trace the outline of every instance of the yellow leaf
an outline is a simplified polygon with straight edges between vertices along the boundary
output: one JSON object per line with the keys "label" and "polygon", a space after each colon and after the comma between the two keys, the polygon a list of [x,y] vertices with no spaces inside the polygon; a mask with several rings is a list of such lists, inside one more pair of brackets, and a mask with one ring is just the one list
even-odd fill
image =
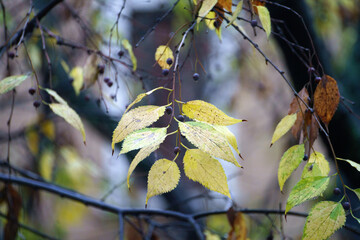
{"label": "yellow leaf", "polygon": [[265,6],[254,6],[256,7],[258,12],[259,18],[265,31],[267,35],[267,38],[269,38],[271,31],[271,23],[270,14],[268,10]]}
{"label": "yellow leaf", "polygon": [[194,145],[206,153],[214,157],[217,157],[230,162],[239,167],[241,167],[235,158],[229,146],[227,139],[217,131],[210,125],[205,123],[197,122],[179,122],[179,125],[182,136],[183,135]]}
{"label": "yellow leaf", "polygon": [[227,180],[225,173],[219,161],[213,158],[208,154],[198,149],[191,149],[187,150],[183,159],[184,165],[184,170],[187,177],[192,180],[200,183],[210,190],[218,192],[222,194],[231,198],[228,187]]}
{"label": "yellow leaf", "polygon": [[116,128],[113,133],[112,140],[112,149],[114,152],[114,147],[116,143],[121,142],[126,136],[134,131],[139,130],[148,126],[158,120],[162,116],[164,115],[166,106],[158,106],[148,105],[146,106],[142,106],[131,110],[123,115]]}
{"label": "yellow leaf", "polygon": [[52,177],[52,173],[53,167],[55,160],[55,156],[52,150],[47,149],[41,154],[39,162],[39,171],[41,175],[45,180],[50,181],[51,181]]}
{"label": "yellow leaf", "polygon": [[146,198],[146,204],[147,206],[148,199],[154,196],[169,192],[176,188],[180,178],[180,171],[176,163],[167,159],[160,159],[155,162],[152,166],[149,172],[148,177],[148,190]]}
{"label": "yellow leaf", "polygon": [[221,37],[221,31],[222,33],[221,27],[217,28],[216,27],[215,31],[221,43],[222,38]]}
{"label": "yellow leaf", "polygon": [[127,182],[128,188],[130,188],[130,184],[129,183],[130,177],[132,173],[135,169],[138,164],[147,157],[153,152],[159,148],[161,146],[159,145],[152,145],[141,149],[140,150],[135,157],[131,163],[129,169],[128,168]]}
{"label": "yellow leaf", "polygon": [[340,228],[345,224],[346,218],[345,212],[340,202],[326,201],[321,201],[314,206],[311,210],[306,220],[302,240],[324,240],[329,238],[334,232]]}
{"label": "yellow leaf", "polygon": [[[98,56],[95,54],[91,54],[87,59],[83,69],[83,82],[86,88],[88,88],[92,86],[97,80],[98,79],[99,71],[97,66],[97,62]],[[76,84],[76,89],[78,89],[80,82]],[[75,86],[73,83],[74,88],[75,90]],[[81,84],[80,89],[82,86]],[[74,80],[75,82],[75,77]]]}
{"label": "yellow leaf", "polygon": [[206,230],[205,229],[204,234],[206,238],[206,240],[221,240],[221,237],[219,235],[212,233],[208,230]]}
{"label": "yellow leaf", "polygon": [[305,165],[301,178],[309,177],[322,176],[326,176],[329,174],[330,170],[329,162],[327,161],[322,153],[317,152],[313,152],[310,156],[308,163]]}
{"label": "yellow leaf", "polygon": [[41,123],[40,128],[41,131],[48,139],[53,140],[55,139],[55,128],[54,123],[50,120],[46,120]]}
{"label": "yellow leaf", "polygon": [[79,96],[80,91],[83,87],[84,86],[84,82],[83,69],[80,67],[74,67],[71,71],[69,75],[73,80],[72,85],[77,96],[78,94]]}
{"label": "yellow leaf", "polygon": [[244,0],[241,0],[236,7],[235,11],[233,13],[232,18],[231,16],[230,21],[227,26],[228,26],[232,25],[239,15],[242,9],[243,3]]}
{"label": "yellow leaf", "polygon": [[281,192],[285,183],[295,169],[299,166],[303,159],[305,152],[304,144],[300,144],[302,145],[297,145],[293,146],[286,151],[283,155],[281,159],[278,171],[278,179]]}
{"label": "yellow leaf", "polygon": [[244,121],[245,120],[237,119],[228,116],[223,112],[219,109],[213,105],[204,101],[198,100],[193,100],[183,104],[182,109],[184,114],[190,118],[193,119],[211,124],[225,126],[230,125]]}
{"label": "yellow leaf", "polygon": [[0,95],[5,93],[13,89],[19,85],[24,81],[31,75],[29,74],[25,74],[27,75],[16,75],[7,77],[0,81]]}
{"label": "yellow leaf", "polygon": [[358,171],[360,172],[360,164],[353,161],[347,159],[337,158],[337,160],[341,160],[346,162],[348,163]]}
{"label": "yellow leaf", "polygon": [[198,15],[197,23],[199,23],[210,11],[215,6],[218,1],[219,0],[203,0],[202,3],[202,4],[199,10]]}
{"label": "yellow leaf", "polygon": [[158,47],[155,54],[155,59],[158,64],[159,64],[162,69],[170,69],[173,63],[172,63],[170,64],[167,63],[167,59],[169,59],[169,57],[172,61],[173,62],[174,60],[173,52],[172,51],[169,47],[165,45],[162,45]]}
{"label": "yellow leaf", "polygon": [[241,212],[237,212],[235,216],[234,221],[231,223],[232,227],[231,231],[229,232],[227,240],[247,240],[247,225],[244,216]]}
{"label": "yellow leaf", "polygon": [[272,145],[286,133],[287,133],[294,124],[297,116],[295,112],[294,114],[288,115],[285,116],[277,125],[272,138],[271,144],[270,146]]}
{"label": "yellow leaf", "polygon": [[165,128],[146,128],[139,130],[136,131],[132,133],[126,137],[123,143],[121,152],[119,154],[127,153],[127,152],[138,149],[146,147],[153,145],[159,145],[165,140],[167,127],[163,127]]}
{"label": "yellow leaf", "polygon": [[26,137],[26,141],[29,149],[31,153],[35,156],[38,154],[39,150],[39,134],[33,129],[31,129],[27,131],[25,137]]}
{"label": "yellow leaf", "polygon": [[127,107],[125,112],[127,112],[131,107],[137,103],[139,103],[144,97],[148,96],[154,92],[161,89],[165,89],[169,90],[169,89],[162,87],[157,87],[159,88],[152,89],[152,90],[145,93],[143,93],[139,94],[133,102]]}
{"label": "yellow leaf", "polygon": [[62,104],[67,105],[67,103],[63,98],[58,95],[58,93],[53,90],[46,88],[44,90],[55,99],[58,103]]}
{"label": "yellow leaf", "polygon": [[214,128],[221,134],[226,138],[229,143],[234,149],[241,158],[243,158],[242,157],[239,151],[236,138],[234,134],[225,126],[223,126],[213,125]]}
{"label": "yellow leaf", "polygon": [[205,22],[207,26],[210,30],[214,30],[215,28],[214,24],[216,16],[216,13],[213,11],[211,11],[206,15]]}
{"label": "yellow leaf", "polygon": [[50,107],[53,112],[59,116],[65,119],[68,123],[81,132],[81,135],[82,133],[84,143],[86,143],[86,139],[85,130],[81,120],[78,114],[71,108],[66,104],[63,104],[53,103],[48,105],[50,106]]}
{"label": "yellow leaf", "polygon": [[122,40],[122,44],[124,47],[129,53],[133,66],[133,71],[136,71],[137,67],[137,60],[133,52],[132,46],[131,45],[127,39],[123,39],[125,40]]}

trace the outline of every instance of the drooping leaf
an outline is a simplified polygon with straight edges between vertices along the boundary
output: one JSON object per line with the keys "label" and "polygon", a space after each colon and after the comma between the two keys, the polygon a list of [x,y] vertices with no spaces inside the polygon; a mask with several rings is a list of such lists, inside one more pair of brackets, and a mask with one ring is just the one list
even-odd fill
{"label": "drooping leaf", "polygon": [[136,98],[132,103],[127,106],[129,107],[127,107],[125,112],[127,112],[131,107],[137,103],[138,103],[145,97],[150,95],[154,92],[161,89],[167,89],[163,87],[159,87],[154,89],[153,89],[145,93],[143,93],[139,94]]}
{"label": "drooping leaf", "polygon": [[85,130],[81,120],[78,114],[71,108],[66,104],[52,103],[53,104],[49,104],[49,106],[54,113],[59,116],[65,119],[66,123],[67,122],[75,128],[80,131],[83,137],[83,140],[85,144],[86,140]]}
{"label": "drooping leaf", "polygon": [[298,113],[297,114],[297,118],[293,126],[291,131],[293,135],[296,139],[299,139],[301,130],[303,129],[304,119],[305,112],[306,108],[305,104],[303,102],[304,101],[307,104],[309,104],[309,95],[307,90],[305,87],[298,93],[299,97],[303,100],[302,102],[296,95],[290,104],[290,108],[288,114]]}
{"label": "drooping leaf", "polygon": [[237,5],[235,11],[233,13],[232,17],[231,17],[229,22],[227,26],[229,26],[233,24],[239,15],[242,9],[243,4],[244,0],[241,0]]}
{"label": "drooping leaf", "polygon": [[136,71],[137,67],[137,60],[133,52],[132,46],[131,45],[127,39],[123,39],[125,40],[122,40],[122,44],[123,46],[128,52],[130,56],[133,66],[133,71]]}
{"label": "drooping leaf", "polygon": [[133,150],[151,146],[152,145],[159,145],[165,140],[167,127],[163,127],[165,128],[146,128],[138,130],[132,133],[126,137],[123,143],[121,152],[118,154],[123,154]]}
{"label": "drooping leaf", "polygon": [[327,161],[322,153],[318,152],[313,152],[310,156],[308,162],[304,168],[302,175],[302,178],[320,176],[326,176],[329,174],[330,170],[329,162]]}
{"label": "drooping leaf", "polygon": [[67,105],[67,103],[63,98],[58,95],[58,93],[51,89],[45,88],[44,90],[51,96],[59,103],[62,104]]}
{"label": "drooping leaf", "polygon": [[341,203],[330,201],[321,201],[314,206],[311,210],[306,220],[302,240],[324,240],[329,238],[333,233],[344,225],[346,220],[345,212],[341,204]]}
{"label": "drooping leaf", "polygon": [[268,39],[271,33],[271,21],[270,14],[268,10],[265,6],[256,6],[257,12],[258,12],[259,18],[264,29],[267,35],[267,37]]}
{"label": "drooping leaf", "polygon": [[318,177],[310,177],[301,179],[293,188],[290,193],[286,206],[285,214],[295,206],[296,206],[308,200],[319,196],[324,192],[328,185],[330,178],[328,177],[320,177],[316,176]]}
{"label": "drooping leaf", "polygon": [[[170,69],[173,64],[174,58],[172,50],[167,46],[166,45],[162,45],[158,47],[155,54],[155,59],[158,64],[159,64],[162,69]],[[172,63],[170,64],[167,63],[167,59],[169,59],[169,57],[172,61]]]}
{"label": "drooping leaf", "polygon": [[233,222],[230,222],[232,228],[229,233],[228,236],[227,240],[247,240],[247,227],[244,215],[240,212],[235,213],[235,214]]}
{"label": "drooping leaf", "polygon": [[286,133],[289,131],[289,130],[294,124],[296,120],[296,113],[289,115],[287,115],[283,118],[281,120],[276,127],[275,131],[274,132],[270,146],[272,145]]}
{"label": "drooping leaf", "polygon": [[190,118],[193,119],[211,124],[225,126],[230,125],[244,121],[245,120],[237,119],[228,116],[223,112],[219,109],[213,105],[204,101],[198,100],[194,100],[183,104],[182,107],[183,113]]}
{"label": "drooping leaf", "polygon": [[130,188],[130,182],[129,184],[130,177],[132,173],[135,169],[138,164],[161,146],[159,145],[150,145],[150,146],[140,149],[140,150],[132,161],[129,167],[127,177],[127,183],[129,190]]}
{"label": "drooping leaf", "polygon": [[192,180],[200,183],[204,186],[209,189],[220,193],[231,198],[228,187],[227,180],[225,173],[219,161],[213,158],[208,154],[198,149],[190,149],[186,151],[183,159],[185,175]]}
{"label": "drooping leaf", "polygon": [[206,153],[214,157],[217,157],[230,162],[239,167],[241,167],[235,158],[230,148],[227,140],[210,125],[205,123],[197,122],[179,122],[179,125],[182,136],[183,135],[194,145]]}
{"label": "drooping leaf", "polygon": [[340,96],[336,80],[331,77],[327,75],[324,75],[321,80],[318,84],[315,91],[314,96],[314,109],[317,114],[324,124],[328,125],[334,114],[338,106],[340,100]]}
{"label": "drooping leaf", "polygon": [[154,196],[169,192],[176,188],[180,178],[180,171],[176,163],[167,159],[160,159],[155,162],[152,166],[149,172],[148,177],[148,189],[146,199],[146,204],[147,206],[148,199]]}
{"label": "drooping leaf", "polygon": [[197,23],[198,23],[211,11],[213,7],[217,4],[218,0],[203,0],[201,6],[199,10],[198,15]]}
{"label": "drooping leaf", "polygon": [[158,120],[162,116],[164,115],[166,106],[160,106],[148,105],[146,106],[142,106],[131,110],[123,115],[116,128],[113,133],[112,140],[112,149],[114,150],[115,144],[122,141],[129,134],[135,131],[146,127]]}
{"label": "drooping leaf", "polygon": [[[76,93],[80,87],[80,90],[83,86],[84,83],[85,87],[85,88],[89,88],[97,81],[99,73],[98,64],[97,65],[98,60],[98,56],[96,54],[92,54],[87,57],[87,58],[86,62],[83,68],[83,84],[81,84],[81,76],[80,69],[77,69],[78,72],[74,72],[75,75],[74,76],[78,78],[76,83],[73,82],[73,86]],[[75,77],[74,80],[75,82]]]}
{"label": "drooping leaf", "polygon": [[13,89],[19,85],[28,78],[31,74],[29,73],[30,74],[20,75],[16,75],[7,77],[0,81],[0,95],[12,90]]}
{"label": "drooping leaf", "polygon": [[84,78],[83,69],[80,67],[74,67],[71,71],[69,75],[73,80],[72,85],[77,96],[78,95],[80,94],[80,90],[84,87]]}
{"label": "drooping leaf", "polygon": [[344,161],[348,163],[353,167],[357,169],[356,170],[360,172],[360,164],[355,162],[351,160],[339,158],[336,159],[339,160]]}
{"label": "drooping leaf", "polygon": [[235,136],[226,126],[212,125],[216,130],[226,138],[229,143],[234,149],[241,158],[243,158],[242,157],[238,148],[237,141]]}
{"label": "drooping leaf", "polygon": [[278,171],[278,179],[281,192],[285,183],[292,173],[300,164],[301,163],[305,153],[304,143],[300,145],[297,145],[293,146],[286,151],[283,155],[281,159]]}

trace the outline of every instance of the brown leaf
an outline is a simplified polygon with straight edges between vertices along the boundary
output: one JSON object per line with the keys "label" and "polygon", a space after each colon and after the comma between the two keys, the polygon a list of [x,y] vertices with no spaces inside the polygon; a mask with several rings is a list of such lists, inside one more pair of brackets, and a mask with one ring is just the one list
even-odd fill
{"label": "brown leaf", "polygon": [[338,106],[340,100],[340,96],[336,80],[331,77],[327,75],[324,75],[321,80],[318,84],[314,94],[314,107],[315,111],[321,120],[324,124],[328,125],[334,114]]}
{"label": "brown leaf", "polygon": [[[299,139],[301,130],[304,122],[304,119],[303,119],[306,108],[305,104],[299,99],[295,96],[292,101],[290,105],[290,110],[289,108],[288,114],[292,114],[297,112],[297,119],[294,125],[293,126],[291,131],[293,135],[296,139]],[[306,104],[309,104],[309,95],[307,89],[304,87],[298,94],[301,99],[303,99]],[[299,108],[299,104],[300,102],[300,106]],[[301,108],[301,113],[300,111]]]}
{"label": "brown leaf", "polygon": [[319,130],[319,125],[315,118],[314,114],[312,114],[311,124],[310,125],[309,142],[309,150],[308,155],[309,157],[309,153],[314,143],[318,136]]}
{"label": "brown leaf", "polygon": [[232,10],[232,0],[218,0],[218,4],[217,2],[216,7],[219,7],[220,9],[224,9],[230,12],[231,14]]}
{"label": "brown leaf", "polygon": [[[235,212],[235,218],[232,223],[230,222],[232,226],[232,228],[229,233],[228,236],[227,240],[246,240],[247,238],[247,229],[245,219],[242,213],[241,212],[237,212],[236,214]],[[229,210],[228,213],[229,215]]]}

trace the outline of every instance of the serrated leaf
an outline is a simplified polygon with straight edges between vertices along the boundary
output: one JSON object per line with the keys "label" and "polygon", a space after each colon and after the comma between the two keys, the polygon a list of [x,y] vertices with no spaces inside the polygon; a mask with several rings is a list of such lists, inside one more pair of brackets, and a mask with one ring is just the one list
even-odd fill
{"label": "serrated leaf", "polygon": [[79,96],[80,91],[83,87],[84,86],[84,82],[83,69],[80,67],[74,67],[71,71],[69,75],[73,80],[72,85],[77,96],[78,94]]}
{"label": "serrated leaf", "polygon": [[360,164],[355,162],[351,160],[339,158],[336,159],[339,160],[344,161],[348,163],[358,171],[360,172]]}
{"label": "serrated leaf", "polygon": [[148,177],[148,189],[146,199],[146,204],[147,206],[148,199],[154,196],[169,192],[176,188],[180,178],[180,171],[176,163],[167,159],[160,159],[155,162],[152,166],[149,172]]}
{"label": "serrated leaf", "polygon": [[123,47],[127,50],[130,56],[133,66],[133,71],[136,71],[137,67],[137,60],[133,52],[132,46],[131,45],[127,39],[123,39],[122,42]]}
{"label": "serrated leaf", "polygon": [[161,146],[159,145],[152,145],[141,149],[140,150],[136,155],[129,167],[127,177],[127,184],[129,189],[130,189],[130,185],[129,183],[130,177],[132,173],[135,169],[138,164]]}
{"label": "serrated leaf", "polygon": [[[92,54],[88,56],[85,64],[83,70],[83,83],[87,89],[88,88],[91,87],[97,80],[98,79],[99,71],[97,62],[98,58],[98,57],[96,54]],[[74,88],[76,92],[80,85],[80,89],[81,89],[83,85],[81,83],[80,77],[78,77],[78,81],[76,83],[76,89]],[[75,83],[72,85],[75,86]],[[75,77],[74,80],[75,82]]]}
{"label": "serrated leaf", "polygon": [[12,90],[19,85],[24,81],[30,76],[30,72],[29,74],[21,75],[16,75],[7,77],[0,81],[0,95]]}
{"label": "serrated leaf", "polygon": [[294,124],[297,117],[295,112],[294,114],[288,115],[287,115],[283,118],[281,120],[276,127],[272,139],[270,147],[272,145],[285,134],[287,133]]}
{"label": "serrated leaf", "polygon": [[162,69],[170,69],[173,63],[172,63],[170,64],[167,63],[167,59],[169,59],[169,57],[172,61],[173,62],[174,60],[173,52],[172,51],[168,46],[164,45],[160,45],[157,49],[155,53],[155,59],[158,64],[159,64]]}
{"label": "serrated leaf", "polygon": [[268,10],[265,6],[256,6],[259,17],[259,18],[264,29],[267,35],[267,37],[268,39],[271,33],[271,21],[270,14]]}
{"label": "serrated leaf", "polygon": [[302,240],[324,240],[329,238],[333,233],[344,225],[346,220],[345,212],[341,204],[341,203],[329,201],[321,201],[314,206],[311,210],[306,220]]}
{"label": "serrated leaf", "polygon": [[300,145],[297,145],[293,146],[286,151],[283,155],[281,159],[278,171],[278,179],[281,192],[285,183],[292,173],[300,164],[301,163],[305,153],[304,143]]}
{"label": "serrated leaf", "polygon": [[310,177],[301,179],[293,188],[290,193],[286,206],[285,214],[295,206],[296,206],[308,200],[319,196],[324,192],[328,185],[330,178],[328,177],[320,177],[316,176],[318,177]]}
{"label": "serrated leaf", "polygon": [[131,107],[137,103],[138,103],[145,97],[150,95],[154,92],[161,89],[166,89],[163,87],[160,87],[153,89],[145,93],[143,93],[139,94],[131,104],[130,103],[128,107],[127,107],[125,112],[127,112]]}
{"label": "serrated leaf", "polygon": [[216,130],[226,138],[229,143],[234,149],[241,158],[243,158],[242,157],[238,148],[237,141],[235,136],[226,126],[212,125]]}
{"label": "serrated leaf", "polygon": [[230,125],[244,121],[244,120],[232,118],[227,115],[219,109],[213,105],[204,101],[198,100],[194,100],[183,104],[182,106],[182,110],[185,115],[192,119],[194,119],[203,122],[209,123],[209,124],[225,126]]}
{"label": "serrated leaf", "polygon": [[307,164],[305,166],[302,174],[302,178],[320,176],[326,176],[329,174],[330,170],[329,162],[325,159],[324,155],[319,152],[313,152],[310,156],[310,157]]}
{"label": "serrated leaf", "polygon": [[204,186],[209,189],[220,193],[231,198],[228,187],[227,180],[225,173],[219,161],[213,158],[208,154],[198,149],[190,149],[186,151],[183,159],[185,175],[192,180],[200,183]]}
{"label": "serrated leaf", "polygon": [[243,3],[244,0],[241,0],[237,5],[235,11],[233,13],[232,17],[230,19],[229,23],[228,23],[227,27],[233,24],[239,15],[242,9]]}
{"label": "serrated leaf", "polygon": [[210,11],[215,6],[218,1],[219,0],[203,0],[202,3],[202,4],[199,10],[198,15],[197,23],[199,23]]}
{"label": "serrated leaf", "polygon": [[163,127],[165,128],[146,128],[139,130],[136,131],[132,133],[126,137],[123,143],[121,152],[118,154],[123,154],[128,152],[134,150],[146,147],[153,145],[159,145],[165,140],[167,127]]}
{"label": "serrated leaf", "polygon": [[229,146],[227,139],[217,131],[210,125],[205,123],[197,122],[179,122],[180,131],[190,142],[201,150],[210,155],[214,157],[217,157],[230,162],[239,167],[241,167],[235,158]]}
{"label": "serrated leaf", "polygon": [[115,144],[124,140],[126,136],[135,131],[146,127],[158,120],[162,116],[164,115],[166,106],[160,106],[148,105],[146,106],[142,106],[131,110],[123,115],[116,128],[113,133],[112,140],[112,149],[114,150]]}
{"label": "serrated leaf", "polygon": [[63,98],[58,95],[58,93],[51,89],[45,88],[44,90],[51,96],[59,103],[62,104],[67,105],[67,103]]}
{"label": "serrated leaf", "polygon": [[78,114],[71,108],[66,104],[51,103],[53,104],[49,104],[49,106],[54,113],[59,116],[65,119],[66,123],[67,122],[75,128],[80,131],[83,137],[84,144],[86,142],[86,138],[85,131],[83,124]]}

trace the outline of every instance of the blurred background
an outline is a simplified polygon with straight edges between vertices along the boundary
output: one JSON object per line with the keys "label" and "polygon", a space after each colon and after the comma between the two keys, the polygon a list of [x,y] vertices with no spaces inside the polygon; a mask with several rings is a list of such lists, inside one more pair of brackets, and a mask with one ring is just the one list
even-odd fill
{"label": "blurred background", "polygon": [[[192,18],[193,1],[140,0],[136,1],[68,0],[60,3],[41,20],[41,28],[36,28],[17,49],[13,47],[3,54],[0,60],[0,78],[35,71],[35,75],[16,88],[16,94],[8,93],[0,96],[0,161],[5,162],[8,155],[8,120],[12,110],[12,100],[15,95],[11,124],[10,162],[14,166],[37,174],[46,180],[123,208],[144,208],[146,195],[147,172],[154,161],[161,158],[174,159],[175,138],[169,137],[156,152],[138,166],[131,178],[131,191],[125,186],[129,164],[137,152],[118,156],[120,143],[112,157],[111,142],[112,133],[129,103],[139,94],[159,86],[172,87],[172,74],[163,77],[161,68],[155,62],[154,54],[159,45],[166,45],[171,38],[170,47],[174,52]],[[282,78],[240,34],[224,22],[221,27],[221,38],[202,22],[187,39],[180,53],[182,96],[183,101],[199,99],[212,103],[230,116],[248,121],[229,127],[235,135],[244,161],[238,158],[243,170],[222,161],[228,180],[232,200],[209,190],[187,178],[182,171],[181,161],[177,161],[182,172],[179,186],[172,192],[149,199],[149,209],[164,209],[190,213],[227,209],[234,205],[240,208],[283,209],[290,191],[300,177],[305,161],[286,184],[282,194],[278,188],[277,171],[282,153],[297,142],[290,133],[269,148],[272,135],[277,123],[287,114],[293,93]],[[338,111],[329,126],[330,136],[337,156],[360,162],[359,141],[360,136],[359,111],[360,40],[360,8],[359,1],[347,0],[311,0],[285,1],[280,0],[267,3],[272,19],[272,33],[269,40],[261,29],[251,27],[250,22],[243,20],[236,21],[246,33],[287,77],[298,92],[311,78],[307,70],[311,65],[320,73],[324,73],[313,55],[297,56],[298,46],[316,51],[324,72],[337,80],[342,98]],[[118,217],[42,191],[24,187],[18,187],[22,202],[20,221],[60,239],[118,239]],[[253,239],[301,239],[305,218],[287,216],[287,222],[276,215],[247,215],[248,238]],[[3,0],[0,16],[0,44],[4,45],[6,37],[10,37],[51,1],[39,0],[27,1]],[[41,100],[38,94],[28,94],[29,88],[36,88],[36,77],[41,86],[55,89],[80,116],[84,124],[87,137],[85,146],[80,134],[43,104],[38,109],[33,106],[34,101]],[[202,223],[206,229],[224,238],[231,228],[224,214],[205,218]],[[104,74],[96,74],[95,84],[76,93],[73,87],[79,77],[73,69],[81,68],[85,77],[99,65],[104,66]],[[147,223],[145,218],[128,218],[125,225],[126,239],[142,239],[142,234],[136,229]],[[152,239],[183,239],[186,235],[176,225],[156,230]],[[359,188],[359,173],[348,167],[339,165],[349,187]],[[168,92],[160,90],[143,100],[141,104],[165,105]],[[330,164],[334,164],[328,146],[320,136],[313,147],[325,155]],[[134,48],[134,54],[137,60],[137,70],[133,72],[131,56],[120,42],[127,38]],[[31,233],[20,228],[17,239],[38,239]],[[331,192],[338,182],[333,181],[322,198],[337,200]],[[245,2],[240,17],[250,20],[249,5]],[[355,239],[348,231],[341,230],[336,238]],[[308,213],[310,204],[306,203],[292,210]],[[169,121],[169,116],[164,116],[155,126],[165,126]],[[98,50],[117,61],[112,61],[93,52]],[[358,199],[351,195],[353,210],[358,206]],[[193,73],[199,73],[200,80],[193,81]],[[348,220],[347,224],[360,228],[355,222]],[[2,172],[7,173],[6,164],[1,164]],[[161,17],[171,9],[170,13],[158,22]],[[283,4],[287,7],[280,7],[274,3]],[[336,172],[331,165],[331,174]],[[167,219],[159,219],[165,224]],[[3,205],[2,212],[7,212]]]}

